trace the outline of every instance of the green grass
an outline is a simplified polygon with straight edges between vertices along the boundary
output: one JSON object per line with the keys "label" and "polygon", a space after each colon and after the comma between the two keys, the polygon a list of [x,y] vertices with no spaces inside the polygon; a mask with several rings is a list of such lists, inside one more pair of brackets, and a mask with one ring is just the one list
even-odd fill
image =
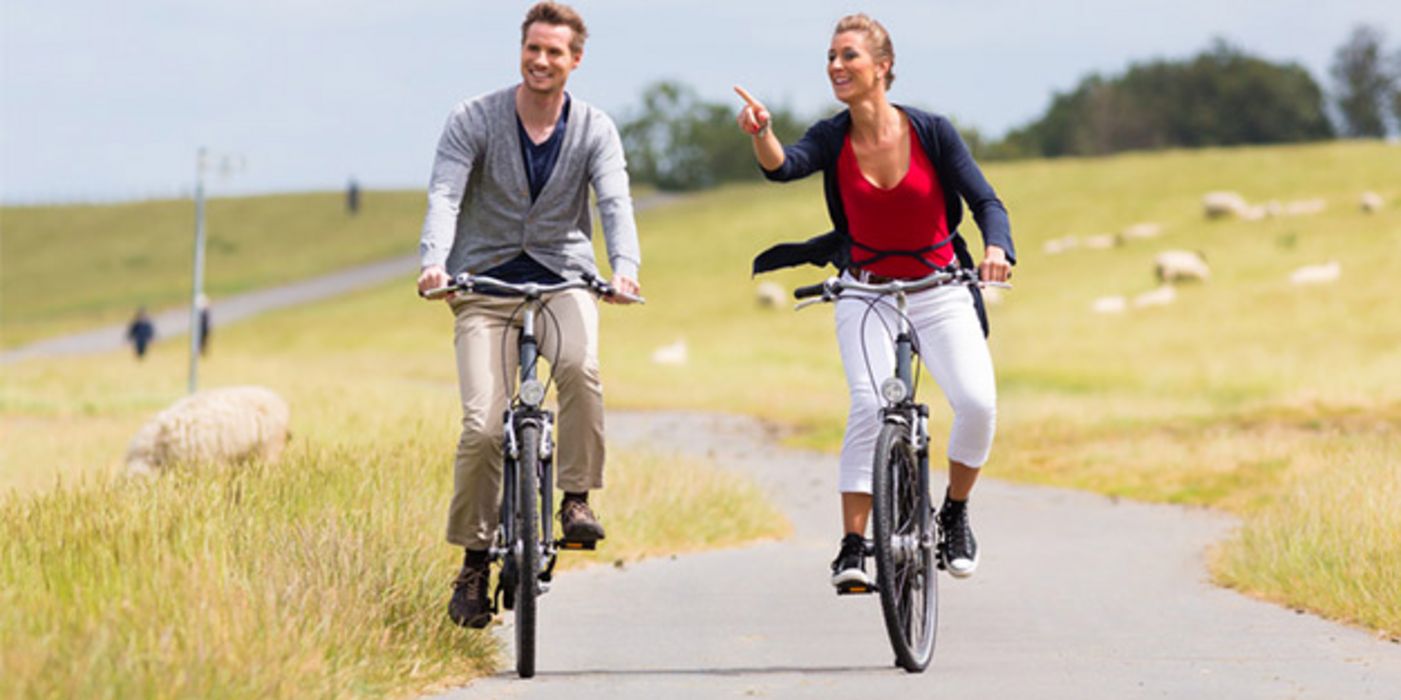
{"label": "green grass", "polygon": [[[3,207],[0,216],[0,347],[10,348],[48,336],[127,321],[139,305],[157,309],[189,303],[195,210],[192,201],[176,200],[111,205]],[[351,216],[344,211],[342,194],[326,193],[211,199],[207,204],[206,292],[213,299],[411,252],[425,201],[422,193],[404,192],[364,192],[359,215]]]}
{"label": "green grass", "polygon": [[[279,312],[226,329],[204,367],[203,386],[261,383],[286,396],[292,408],[293,443],[281,464],[173,474],[168,478],[134,482],[116,477],[125,443],[142,421],[183,393],[185,360],[178,342],[158,343],[144,364],[122,353],[7,365],[0,400],[5,433],[0,444],[0,514],[0,697],[324,697],[410,695],[494,669],[498,650],[489,634],[465,631],[447,624],[444,605],[460,554],[442,541],[459,416],[450,341],[451,315],[443,305],[418,301],[407,277],[395,285],[312,307]],[[605,489],[593,499],[611,537],[596,553],[563,555],[562,568],[785,537],[789,527],[749,480],[714,464],[663,454],[611,449]]]}

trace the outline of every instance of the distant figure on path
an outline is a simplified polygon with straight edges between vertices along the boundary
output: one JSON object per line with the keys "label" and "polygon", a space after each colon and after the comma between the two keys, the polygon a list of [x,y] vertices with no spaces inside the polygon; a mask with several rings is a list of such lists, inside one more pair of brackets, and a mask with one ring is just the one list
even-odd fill
{"label": "distant figure on path", "polygon": [[352,216],[357,214],[360,206],[360,189],[357,181],[353,177],[348,184],[346,194],[346,210]]}
{"label": "distant figure on path", "polygon": [[196,303],[199,315],[198,324],[198,344],[199,352],[202,357],[207,355],[207,351],[211,328],[210,307],[208,297],[203,294],[199,294]]}
{"label": "distant figure on path", "polygon": [[[843,17],[835,26],[825,69],[835,97],[848,108],[813,125],[797,143],[785,147],[771,131],[769,111],[740,87],[735,88],[745,102],[736,121],[750,137],[757,161],[768,180],[788,181],[823,172],[826,202],[834,230],[804,243],[778,246],[762,253],[754,262],[754,273],[802,264],[834,265],[845,278],[873,284],[922,278],[947,267],[975,268],[972,256],[958,230],[966,200],[985,242],[983,260],[976,268],[982,281],[1007,281],[1015,258],[1007,212],[948,118],[888,101],[895,55],[887,29],[863,13]],[[973,574],[978,558],[966,503],[992,445],[996,412],[995,381],[978,287],[953,285],[910,294],[908,315],[917,333],[917,350],[953,408],[954,418],[948,447],[949,487],[937,516],[944,541],[941,553],[948,572],[959,579]],[[851,301],[836,304],[837,341],[849,384],[850,410],[841,454],[839,483],[845,536],[832,567],[832,585],[872,585],[864,566],[864,535],[872,505],[872,456],[880,427],[881,400],[868,378],[892,375],[893,342],[886,330],[898,325],[890,307]],[[866,324],[865,315],[874,314],[880,321]]]}
{"label": "distant figure on path", "polygon": [[126,335],[127,340],[133,344],[138,360],[143,359],[149,345],[156,335],[154,325],[144,306],[139,308],[135,316],[128,327]]}

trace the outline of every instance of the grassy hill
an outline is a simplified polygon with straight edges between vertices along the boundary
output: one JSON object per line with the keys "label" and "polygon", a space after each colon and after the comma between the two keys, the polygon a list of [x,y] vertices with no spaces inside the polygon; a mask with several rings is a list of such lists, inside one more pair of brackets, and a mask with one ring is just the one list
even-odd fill
{"label": "grassy hill", "polygon": [[[1401,630],[1401,456],[1401,317],[1393,308],[1401,287],[1389,273],[1401,263],[1401,149],[1374,142],[1129,155],[1108,158],[995,164],[986,172],[1009,206],[1020,257],[1012,291],[992,311],[992,347],[999,374],[1001,425],[988,476],[1083,488],[1131,498],[1216,507],[1241,515],[1243,530],[1212,557],[1217,580],[1242,590],[1395,635]],[[798,443],[828,449],[839,445],[847,400],[827,306],[796,313],[757,306],[748,261],[762,246],[827,230],[818,182],[725,188],[642,214],[644,308],[605,308],[601,343],[609,405],[741,411],[799,426]],[[444,308],[415,299],[408,280],[325,304],[282,312],[227,329],[206,366],[206,385],[260,381],[292,395],[302,443],[323,453],[368,455],[369,464],[399,465],[392,479],[417,479],[414,455],[435,454],[454,419],[449,318]],[[26,487],[112,469],[134,427],[183,387],[183,344],[158,343],[149,362],[137,366],[127,354],[7,366],[0,394],[0,482]],[[1180,286],[1175,304],[1106,315],[1090,311],[1098,297],[1153,290],[1152,257],[1168,247],[1203,251],[1213,268],[1210,282]],[[1324,213],[1253,221],[1206,221],[1200,195],[1214,189],[1234,189],[1251,201],[1324,199]],[[356,250],[411,250],[422,206],[406,193],[403,214],[374,228],[347,227],[340,244]],[[1162,235],[1103,249],[1045,253],[1049,239],[1118,232],[1141,221],[1158,223]],[[276,245],[235,242],[244,262],[209,260],[231,279],[246,279],[306,233],[288,228]],[[1298,266],[1339,261],[1343,276],[1333,284],[1296,288],[1288,278]],[[5,291],[45,275],[14,263],[6,209]],[[691,359],[685,367],[654,365],[652,350],[682,339]],[[1378,215],[1359,212],[1356,201],[1363,190],[1377,190],[1391,201]],[[183,262],[142,273],[179,293]],[[138,226],[88,230],[112,251]],[[936,437],[947,430],[948,412],[926,379]],[[805,268],[771,276],[790,288],[828,274]],[[17,307],[39,326],[49,322],[33,298]],[[124,319],[130,299],[101,312]],[[301,206],[326,208],[332,201],[308,195]]]}
{"label": "grassy hill", "polygon": [[[0,264],[0,347],[10,348],[48,336],[127,321],[139,305],[157,309],[189,303],[195,208],[188,199],[108,205],[13,207],[0,208]],[[213,199],[206,204],[206,290],[212,299],[413,252],[425,201],[422,192],[372,192],[363,194],[359,216],[346,214],[340,193],[320,193]]]}

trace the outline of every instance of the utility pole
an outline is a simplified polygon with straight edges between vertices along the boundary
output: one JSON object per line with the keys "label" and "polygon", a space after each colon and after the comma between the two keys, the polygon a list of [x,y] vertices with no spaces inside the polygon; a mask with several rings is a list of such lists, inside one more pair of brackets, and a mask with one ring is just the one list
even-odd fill
{"label": "utility pole", "polygon": [[190,324],[189,328],[190,344],[188,390],[192,394],[197,390],[200,335],[200,311],[198,302],[203,292],[205,245],[204,176],[207,155],[205,147],[200,147],[197,154],[195,190],[195,232],[192,289],[190,308]]}

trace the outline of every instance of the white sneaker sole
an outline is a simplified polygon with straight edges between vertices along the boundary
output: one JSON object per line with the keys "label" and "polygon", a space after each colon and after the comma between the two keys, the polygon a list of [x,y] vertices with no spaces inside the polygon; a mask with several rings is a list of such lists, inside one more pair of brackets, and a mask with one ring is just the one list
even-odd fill
{"label": "white sneaker sole", "polygon": [[874,583],[865,572],[859,569],[847,569],[836,573],[831,577],[831,582],[834,587],[839,587],[844,585],[859,584],[870,586]]}
{"label": "white sneaker sole", "polygon": [[956,578],[963,579],[972,576],[978,566],[978,559],[976,555],[974,559],[970,561],[966,559],[956,559],[951,561],[947,559],[943,561],[945,570],[952,576]]}

